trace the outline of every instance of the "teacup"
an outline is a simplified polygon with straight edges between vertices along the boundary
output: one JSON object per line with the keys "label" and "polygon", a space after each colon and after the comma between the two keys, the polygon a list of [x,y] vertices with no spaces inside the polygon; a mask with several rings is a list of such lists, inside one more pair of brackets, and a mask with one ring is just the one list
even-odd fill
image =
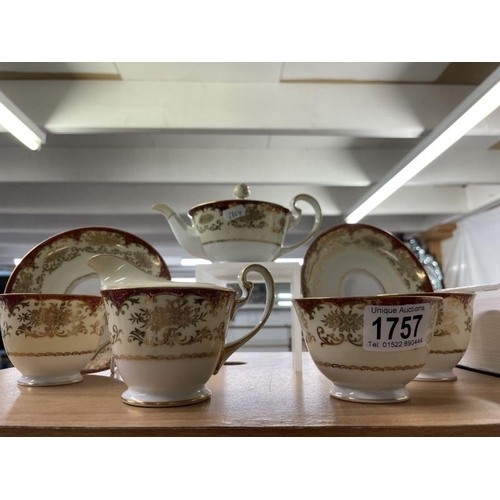
{"label": "teacup", "polygon": [[102,297],[85,295],[9,293],[0,295],[0,324],[3,342],[8,356],[14,367],[20,371],[22,376],[18,381],[19,385],[42,386],[72,384],[83,380],[81,372],[95,354],[106,327],[106,316]]}
{"label": "teacup", "polygon": [[439,312],[433,337],[430,346],[430,354],[423,369],[417,376],[415,380],[432,381],[455,381],[457,377],[453,370],[465,353],[469,344],[472,332],[474,293],[438,292],[418,295],[437,296],[443,299]]}
{"label": "teacup", "polygon": [[299,319],[308,351],[317,367],[333,384],[330,393],[332,397],[348,401],[364,403],[394,403],[408,400],[410,395],[406,385],[415,378],[424,367],[429,354],[431,340],[442,300],[438,297],[393,295],[387,296],[301,298],[292,300]]}
{"label": "teacup", "polygon": [[[274,303],[274,282],[267,268],[257,264],[245,266],[237,280],[242,293],[238,299],[236,290],[208,284],[198,283],[194,284],[176,283],[148,276],[116,256],[98,255],[89,259],[89,265],[97,271],[102,281],[101,293],[104,298],[114,360],[119,373],[128,388],[121,396],[124,403],[136,406],[151,407],[167,407],[194,404],[210,399],[211,391],[205,385],[213,375],[217,373],[228,357],[253,337],[267,321]],[[266,304],[259,323],[246,335],[232,342],[227,342],[227,332],[229,325],[237,310],[248,301],[254,284],[248,280],[248,275],[254,272],[262,276],[266,290]]]}

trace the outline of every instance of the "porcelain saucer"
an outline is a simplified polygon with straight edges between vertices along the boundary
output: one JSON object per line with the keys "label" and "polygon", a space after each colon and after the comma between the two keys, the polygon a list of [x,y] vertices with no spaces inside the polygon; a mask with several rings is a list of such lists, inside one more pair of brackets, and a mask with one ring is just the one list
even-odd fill
{"label": "porcelain saucer", "polygon": [[[135,235],[122,230],[105,227],[83,227],[62,232],[42,242],[27,253],[13,271],[5,287],[5,293],[51,293],[100,295],[100,282],[96,274],[87,264],[88,259],[94,255],[104,253],[117,255],[125,259],[151,275],[172,279],[169,270],[161,255],[148,243]],[[98,347],[97,353],[84,369],[83,373],[91,373],[109,369],[112,355],[108,330],[106,331]]]}
{"label": "porcelain saucer", "polygon": [[410,249],[401,241],[391,234],[376,227],[363,224],[343,224],[326,229],[315,238],[305,253],[301,274],[301,291],[303,297],[363,296],[387,293],[401,293],[434,292],[432,283],[424,267]]}

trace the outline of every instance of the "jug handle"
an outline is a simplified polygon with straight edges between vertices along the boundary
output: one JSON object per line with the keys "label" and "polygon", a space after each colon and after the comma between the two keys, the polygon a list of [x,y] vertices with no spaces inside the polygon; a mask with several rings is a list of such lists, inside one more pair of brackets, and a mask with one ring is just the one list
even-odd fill
{"label": "jug handle", "polygon": [[300,221],[302,217],[302,210],[295,205],[299,201],[304,201],[313,207],[315,218],[314,223],[309,233],[302,240],[295,244],[287,246],[283,246],[276,257],[283,255],[309,242],[315,235],[319,229],[322,222],[322,212],[319,204],[316,199],[309,195],[305,194],[299,194],[292,199],[291,204],[291,212],[297,214],[291,222],[288,229],[289,229],[297,225]]}
{"label": "jug handle", "polygon": [[241,297],[236,299],[233,304],[230,317],[233,319],[237,311],[248,302],[254,285],[253,282],[247,280],[247,275],[251,272],[256,272],[261,275],[264,281],[266,290],[266,300],[263,313],[257,325],[246,335],[236,340],[225,345],[215,368],[214,375],[217,374],[224,362],[237,350],[252,338],[264,325],[269,317],[273,307],[275,299],[275,288],[274,281],[269,271],[263,266],[259,264],[250,264],[243,269],[238,277],[238,284],[242,292]]}

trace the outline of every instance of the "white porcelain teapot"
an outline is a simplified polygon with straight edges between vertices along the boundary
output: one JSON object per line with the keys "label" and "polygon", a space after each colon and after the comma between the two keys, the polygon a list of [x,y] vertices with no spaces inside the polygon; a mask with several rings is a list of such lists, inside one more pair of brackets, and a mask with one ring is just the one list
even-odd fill
{"label": "white porcelain teapot", "polygon": [[[199,204],[190,209],[189,214],[191,225],[187,224],[169,205],[162,203],[155,204],[152,208],[160,212],[166,217],[177,240],[186,251],[195,256],[215,262],[269,262],[311,241],[320,229],[322,214],[319,204],[314,198],[306,194],[298,194],[290,201],[290,210],[280,205],[268,202],[247,199],[250,193],[248,186],[240,183],[233,189],[234,199]],[[297,243],[284,247],[285,237],[288,231],[300,222],[303,212],[295,205],[300,201],[304,201],[313,207],[315,217],[313,226],[307,236]]]}

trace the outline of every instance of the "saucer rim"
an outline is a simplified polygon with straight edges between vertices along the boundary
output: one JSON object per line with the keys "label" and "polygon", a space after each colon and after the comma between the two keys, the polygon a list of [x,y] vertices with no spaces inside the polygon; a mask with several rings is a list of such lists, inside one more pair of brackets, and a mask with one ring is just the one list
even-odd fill
{"label": "saucer rim", "polygon": [[304,255],[303,263],[301,267],[301,277],[300,282],[301,294],[303,298],[315,297],[311,290],[307,273],[310,268],[310,263],[313,253],[317,253],[321,254],[321,241],[325,238],[330,238],[335,237],[335,233],[348,228],[352,232],[358,230],[362,230],[377,234],[383,237],[395,247],[408,254],[415,265],[415,273],[423,273],[423,279],[420,280],[422,290],[415,290],[409,289],[396,291],[396,290],[386,291],[383,293],[416,293],[420,292],[425,293],[434,292],[434,288],[425,268],[411,250],[399,239],[389,232],[375,226],[367,224],[350,224],[346,223],[333,226],[326,229],[316,236],[307,249]]}
{"label": "saucer rim", "polygon": [[[26,253],[14,269],[11,274],[5,286],[4,293],[9,294],[20,294],[25,292],[18,292],[13,290],[16,284],[20,272],[26,268],[33,267],[36,258],[49,246],[61,240],[66,239],[76,241],[86,233],[93,232],[101,232],[115,235],[117,234],[123,237],[125,242],[125,246],[133,244],[143,248],[149,256],[159,260],[158,273],[156,276],[171,280],[171,275],[168,266],[159,252],[149,243],[140,237],[124,230],[107,226],[84,226],[63,231],[49,237],[38,244]],[[95,355],[82,372],[82,374],[95,373],[109,369],[112,355],[110,349],[109,359],[105,358],[103,364],[95,368],[91,368],[91,364],[95,359]],[[37,294],[56,293],[68,296],[73,295],[76,297],[84,294],[79,294],[69,293],[64,290],[58,292],[54,291],[43,291],[43,280],[42,282],[41,291],[32,293]],[[104,348],[110,341],[107,341],[98,347],[96,354]],[[103,244],[109,248],[114,247],[114,245]],[[42,272],[42,276],[48,274]]]}

